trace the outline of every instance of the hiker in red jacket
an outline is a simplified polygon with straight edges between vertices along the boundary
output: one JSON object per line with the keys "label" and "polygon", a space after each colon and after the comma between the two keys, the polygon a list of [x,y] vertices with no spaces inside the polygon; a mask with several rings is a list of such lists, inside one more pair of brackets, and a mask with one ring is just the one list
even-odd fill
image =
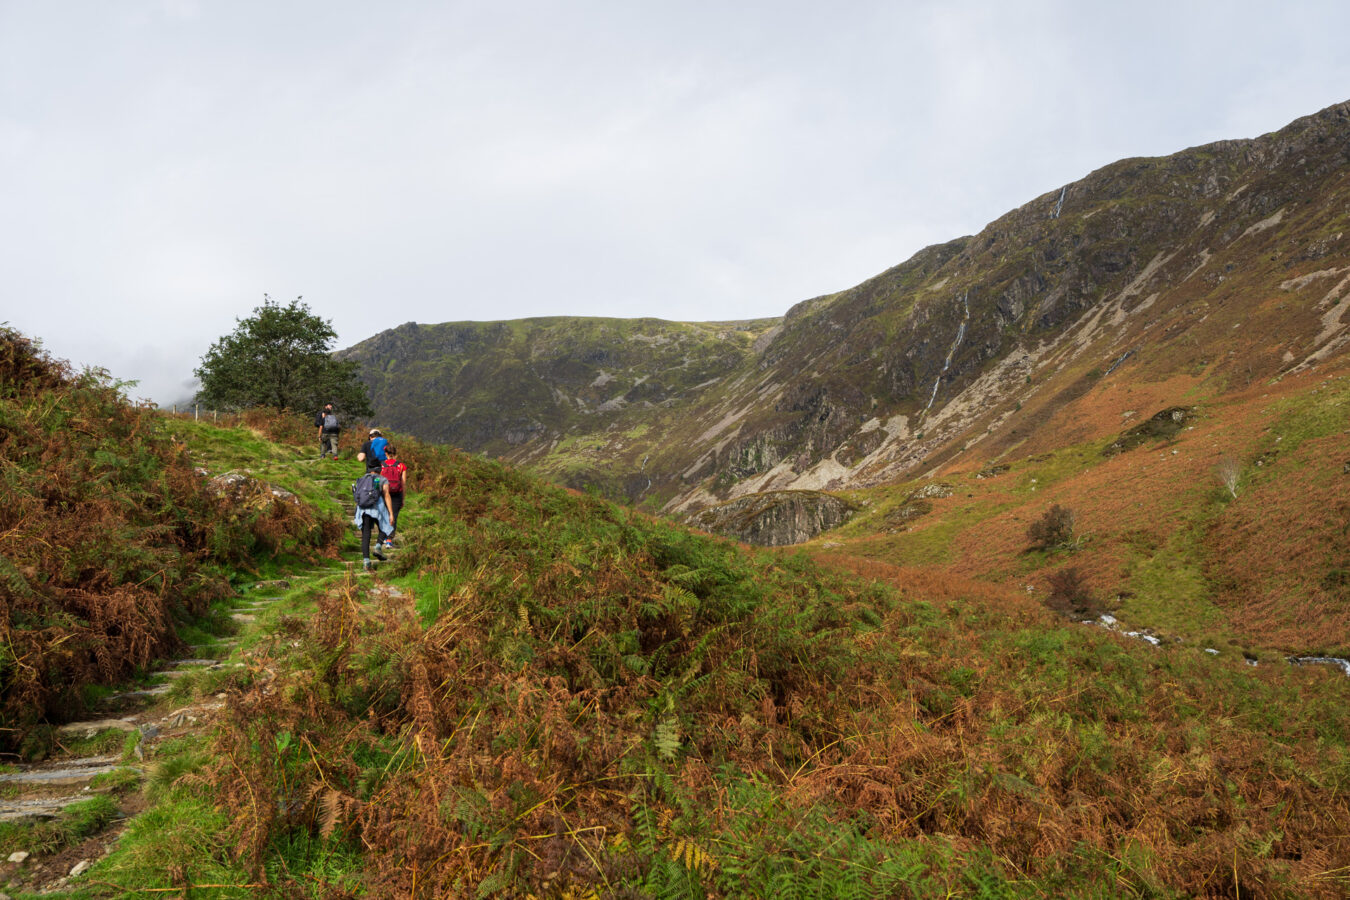
{"label": "hiker in red jacket", "polygon": [[399,461],[396,447],[387,444],[384,449],[385,459],[381,467],[380,475],[387,482],[392,506],[391,512],[392,528],[389,538],[384,543],[385,548],[391,546],[393,533],[397,528],[398,515],[403,505],[408,473],[407,465]]}

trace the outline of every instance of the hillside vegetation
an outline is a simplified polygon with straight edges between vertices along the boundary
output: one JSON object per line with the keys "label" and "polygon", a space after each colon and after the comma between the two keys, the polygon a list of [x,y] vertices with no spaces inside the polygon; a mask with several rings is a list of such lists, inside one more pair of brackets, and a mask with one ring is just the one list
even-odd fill
{"label": "hillside vegetation", "polygon": [[[949,897],[1130,896],[1341,897],[1349,885],[1350,680],[1329,669],[1277,667],[1159,647],[1063,620],[1034,598],[961,577],[853,558],[846,575],[785,552],[748,550],[598,499],[571,493],[494,462],[398,437],[415,473],[399,558],[374,578],[336,574],[301,583],[236,653],[244,667],[202,689],[226,694],[215,734],[166,754],[147,812],[77,896],[201,884],[200,896],[626,897],[849,896]],[[354,462],[317,465],[299,448],[269,449],[260,433],[185,423],[173,428],[209,469],[251,456],[270,474],[340,494],[356,472]],[[309,502],[331,509],[333,494]]]}
{"label": "hillside vegetation", "polygon": [[321,551],[335,536],[302,504],[255,503],[215,492],[195,469],[183,445],[172,438],[153,409],[129,404],[117,383],[101,371],[76,372],[47,356],[35,342],[9,329],[0,329],[0,471],[5,495],[0,516],[0,751],[22,747],[31,755],[43,753],[50,736],[45,721],[72,717],[84,711],[94,686],[124,681],[180,644],[179,631],[209,617],[211,603],[231,593],[230,572],[278,554]]}
{"label": "hillside vegetation", "polygon": [[[1183,422],[1162,434],[1140,416],[1119,417],[1111,409],[1125,403],[1148,410],[1177,388],[1122,385],[1112,390],[1097,414],[1121,430],[1101,439],[1055,445],[1054,432],[1034,435],[1035,445],[994,468],[970,453],[928,478],[849,494],[864,510],[851,522],[809,545],[825,556],[860,556],[1023,588],[1081,618],[1108,611],[1135,628],[1151,628],[1170,641],[1281,664],[1284,656],[1350,657],[1350,590],[1347,586],[1347,539],[1350,535],[1350,454],[1344,438],[1350,431],[1350,375],[1293,377],[1173,411]],[[1073,537],[1066,546],[1038,550],[1028,536],[1028,529],[1056,504],[1074,513]],[[1076,611],[1065,607],[1052,582],[1069,569],[1081,573],[1084,601]]]}

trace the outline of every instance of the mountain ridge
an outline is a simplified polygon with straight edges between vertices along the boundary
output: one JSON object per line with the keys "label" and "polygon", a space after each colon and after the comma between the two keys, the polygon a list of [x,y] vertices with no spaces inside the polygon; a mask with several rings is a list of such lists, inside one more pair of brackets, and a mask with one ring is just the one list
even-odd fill
{"label": "mountain ridge", "polygon": [[[1051,427],[1106,378],[1153,381],[1186,373],[1203,393],[1299,371],[1337,359],[1344,344],[1350,250],[1345,240],[1350,104],[1342,102],[1256,139],[1213,142],[1168,156],[1120,160],[1031,200],[972,235],[933,245],[855,287],[796,303],[782,316],[717,329],[716,324],[569,318],[401,327],[356,345],[341,355],[363,361],[377,410],[388,425],[530,466],[550,477],[680,516],[757,492],[800,489],[848,490],[892,482],[972,453],[995,462],[1027,443],[1027,408]],[[512,333],[518,343],[509,362],[483,340],[442,356],[440,379],[389,378],[390,367],[436,367],[427,342],[410,342],[412,329],[457,329],[464,336]],[[449,374],[444,361],[457,354],[457,370]]]}

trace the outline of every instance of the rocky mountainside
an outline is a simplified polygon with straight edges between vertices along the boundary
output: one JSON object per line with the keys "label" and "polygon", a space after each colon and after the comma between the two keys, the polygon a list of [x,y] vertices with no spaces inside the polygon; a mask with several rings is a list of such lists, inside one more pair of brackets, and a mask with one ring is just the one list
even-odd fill
{"label": "rocky mountainside", "polygon": [[1165,407],[1246,388],[1254,383],[1335,363],[1350,338],[1345,313],[1350,301],[1350,108],[1342,103],[1257,139],[1219,142],[1161,158],[1124,160],[1042,195],[973,235],[933,247],[852,289],[796,304],[781,320],[705,324],[566,318],[427,326],[408,324],[376,336],[341,354],[361,361],[381,421],[394,428],[527,464],[573,486],[590,486],[651,508],[688,515],[758,492],[842,490],[895,482],[961,459],[990,464],[1116,431],[1125,409],[1085,414],[1089,400],[1120,384],[1167,384]]}

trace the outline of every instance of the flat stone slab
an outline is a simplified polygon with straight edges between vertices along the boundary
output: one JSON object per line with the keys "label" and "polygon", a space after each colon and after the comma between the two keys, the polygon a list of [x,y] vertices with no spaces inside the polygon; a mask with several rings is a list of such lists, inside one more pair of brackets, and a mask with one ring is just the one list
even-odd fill
{"label": "flat stone slab", "polygon": [[90,795],[86,793],[63,797],[52,797],[4,801],[0,801],[0,822],[25,822],[55,819],[67,807],[79,801],[88,799]]}
{"label": "flat stone slab", "polygon": [[144,689],[131,691],[112,695],[109,699],[115,700],[153,698],[167,693],[173,686],[169,684],[163,684]]}
{"label": "flat stone slab", "polygon": [[71,723],[59,726],[57,730],[58,735],[88,738],[93,736],[102,731],[111,730],[116,730],[124,732],[133,732],[139,730],[139,725],[131,719],[125,718],[117,718],[115,719],[105,719]]}
{"label": "flat stone slab", "polygon": [[197,666],[215,667],[219,664],[219,660],[215,659],[201,658],[190,658],[170,661],[169,665],[175,668],[183,668]]}
{"label": "flat stone slab", "polygon": [[39,766],[26,768],[18,772],[0,774],[0,783],[51,786],[66,786],[84,784],[101,774],[105,774],[120,768],[120,756],[104,756],[62,761],[58,766],[47,767]]}
{"label": "flat stone slab", "polygon": [[256,616],[254,615],[243,613],[232,613],[231,619],[242,624],[252,623],[256,621]]}

